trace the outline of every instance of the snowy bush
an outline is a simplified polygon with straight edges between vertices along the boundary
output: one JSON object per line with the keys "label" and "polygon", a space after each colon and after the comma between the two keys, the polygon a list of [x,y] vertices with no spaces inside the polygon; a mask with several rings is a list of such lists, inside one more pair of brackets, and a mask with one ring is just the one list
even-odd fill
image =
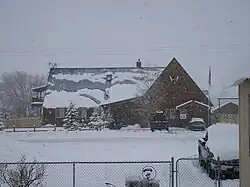
{"label": "snowy bush", "polygon": [[65,117],[63,120],[65,129],[76,130],[78,129],[80,125],[78,121],[78,112],[73,103],[70,103],[69,107],[67,109]]}
{"label": "snowy bush", "polygon": [[27,163],[26,161],[26,157],[22,154],[20,161],[16,164],[9,167],[6,165],[2,168],[0,170],[0,180],[1,182],[6,184],[10,187],[37,187],[42,186],[43,181],[44,181],[46,176],[46,172],[44,164],[37,164],[35,159],[32,163]]}
{"label": "snowy bush", "polygon": [[141,177],[137,176],[129,176],[131,177],[127,177],[125,180],[125,187],[159,187],[160,185],[159,181],[157,180],[149,180],[141,179]]}
{"label": "snowy bush", "polygon": [[109,111],[107,111],[105,112],[102,107],[100,107],[95,109],[90,117],[89,121],[90,121],[87,126],[92,127],[90,128],[95,128],[96,130],[100,130],[108,126],[108,124],[112,123],[114,122],[113,117]]}
{"label": "snowy bush", "polygon": [[104,120],[106,124],[109,124],[114,122],[115,121],[112,114],[111,114],[110,110],[109,110],[105,112],[104,115]]}
{"label": "snowy bush", "polygon": [[89,121],[88,126],[97,129],[95,130],[100,130],[105,127],[106,123],[105,120],[105,116],[103,108],[99,107],[100,108],[95,108],[95,109],[90,117],[90,123]]}

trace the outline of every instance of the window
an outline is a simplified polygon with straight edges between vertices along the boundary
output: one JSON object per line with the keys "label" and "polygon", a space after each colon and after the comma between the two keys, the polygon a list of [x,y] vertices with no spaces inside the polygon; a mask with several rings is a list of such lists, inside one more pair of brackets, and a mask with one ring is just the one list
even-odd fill
{"label": "window", "polygon": [[176,109],[165,109],[165,116],[169,119],[176,119],[176,115],[177,115]]}
{"label": "window", "polygon": [[186,109],[181,109],[180,112],[180,119],[187,119],[187,113]]}
{"label": "window", "polygon": [[169,118],[172,119],[176,119],[176,110],[174,109],[172,109],[170,110],[170,114]]}
{"label": "window", "polygon": [[79,108],[79,117],[82,118],[86,118],[87,116],[87,109],[85,108]]}
{"label": "window", "polygon": [[56,108],[56,118],[64,118],[65,116],[65,109],[63,108]]}

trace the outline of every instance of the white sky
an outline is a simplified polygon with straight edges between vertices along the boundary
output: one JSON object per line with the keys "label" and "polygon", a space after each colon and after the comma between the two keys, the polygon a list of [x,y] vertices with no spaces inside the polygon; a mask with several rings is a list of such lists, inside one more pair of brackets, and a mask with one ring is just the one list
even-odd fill
{"label": "white sky", "polygon": [[41,1],[29,0],[0,0],[0,61],[1,67],[0,72],[20,70],[36,73],[47,73],[49,61],[56,62],[60,66],[88,67],[107,66],[134,66],[138,57],[143,61],[143,65],[151,64],[165,67],[172,57],[176,57],[203,89],[207,86],[208,66],[212,65],[213,91],[215,95],[221,91],[222,87],[231,83],[235,79],[250,72],[250,0],[136,0],[45,0]]}

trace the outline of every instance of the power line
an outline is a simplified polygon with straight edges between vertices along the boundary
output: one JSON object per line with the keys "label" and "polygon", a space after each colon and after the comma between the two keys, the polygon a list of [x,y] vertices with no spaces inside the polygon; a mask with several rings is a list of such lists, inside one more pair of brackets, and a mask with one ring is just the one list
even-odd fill
{"label": "power line", "polygon": [[[87,48],[83,48],[79,47],[81,48],[56,48],[38,49],[33,50],[31,49],[18,49],[0,50],[0,56],[5,56],[18,55],[29,56],[37,54],[50,55],[52,55],[56,53],[84,53],[89,54],[87,53],[104,54],[104,55],[108,54],[112,55],[113,54],[130,54],[137,50],[138,49],[120,48],[99,48],[93,49]],[[233,45],[221,46],[217,47],[206,45],[188,46],[174,45],[170,46],[164,45],[146,48],[147,49],[141,49],[142,51],[153,52],[171,52],[181,50],[188,50],[188,51],[192,50],[194,51],[199,50],[203,50],[213,52],[225,52],[238,49],[250,47],[250,44],[231,44]]]}

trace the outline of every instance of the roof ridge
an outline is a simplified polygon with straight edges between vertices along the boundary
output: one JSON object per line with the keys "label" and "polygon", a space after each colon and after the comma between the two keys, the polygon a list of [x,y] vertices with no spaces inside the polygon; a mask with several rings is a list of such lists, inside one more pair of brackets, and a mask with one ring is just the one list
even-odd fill
{"label": "roof ridge", "polygon": [[140,68],[136,67],[131,67],[133,66],[129,67],[130,66],[126,67],[124,66],[118,67],[114,67],[110,66],[112,67],[55,67],[50,69],[136,69],[140,70],[138,69],[153,68],[151,69],[156,68],[166,68],[163,66],[144,66]]}

